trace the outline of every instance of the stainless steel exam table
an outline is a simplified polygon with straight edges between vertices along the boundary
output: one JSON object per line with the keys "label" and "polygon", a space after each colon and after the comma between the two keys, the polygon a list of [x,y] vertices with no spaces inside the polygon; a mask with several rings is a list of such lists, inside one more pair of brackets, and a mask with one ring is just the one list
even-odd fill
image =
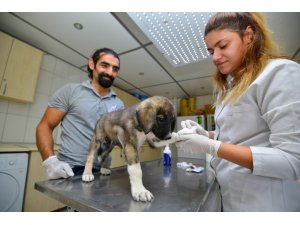
{"label": "stainless steel exam table", "polygon": [[[81,176],[77,176],[66,179],[48,180],[35,183],[35,189],[54,199],[59,201],[77,211],[127,212],[134,211],[174,212],[197,211],[220,211],[220,197],[219,188],[211,170],[209,168],[205,159],[183,158],[172,158],[172,167],[164,167],[161,159],[141,163],[143,174],[143,185],[155,196],[152,202],[135,202],[131,196],[129,178],[126,166],[112,169],[111,176],[103,176],[95,172],[95,181],[88,183],[82,182]],[[185,169],[176,167],[177,162],[185,162],[204,167],[204,171],[200,173],[186,172]]]}

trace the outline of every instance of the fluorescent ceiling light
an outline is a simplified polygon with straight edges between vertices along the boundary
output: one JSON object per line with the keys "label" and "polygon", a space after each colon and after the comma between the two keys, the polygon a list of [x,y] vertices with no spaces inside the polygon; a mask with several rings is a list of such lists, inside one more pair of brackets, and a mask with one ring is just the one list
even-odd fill
{"label": "fluorescent ceiling light", "polygon": [[129,15],[133,20],[153,43],[171,64],[177,67],[196,62],[208,58],[210,55],[204,41],[204,31],[206,24],[212,13],[206,12],[134,12],[130,12]]}

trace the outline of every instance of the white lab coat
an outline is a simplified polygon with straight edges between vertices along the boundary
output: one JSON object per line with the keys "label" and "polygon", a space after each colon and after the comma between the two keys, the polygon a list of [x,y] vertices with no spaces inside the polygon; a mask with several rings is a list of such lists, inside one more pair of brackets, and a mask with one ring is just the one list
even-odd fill
{"label": "white lab coat", "polygon": [[214,169],[221,188],[223,207],[223,211],[300,211],[300,95],[300,65],[294,62],[283,59],[271,60],[261,74],[250,86],[246,92],[237,103],[230,105],[221,105],[216,108],[215,115],[216,125],[215,138],[223,142],[227,143],[250,146],[253,156],[253,171],[239,166],[226,160],[217,158],[212,159],[211,164]]}

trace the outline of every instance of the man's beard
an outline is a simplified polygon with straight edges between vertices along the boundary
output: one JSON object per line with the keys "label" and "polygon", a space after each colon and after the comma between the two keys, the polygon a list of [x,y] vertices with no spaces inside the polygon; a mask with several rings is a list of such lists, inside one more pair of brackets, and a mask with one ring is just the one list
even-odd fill
{"label": "man's beard", "polygon": [[99,73],[98,78],[97,80],[100,85],[105,88],[108,88],[112,86],[114,79],[114,77],[112,77],[103,72],[101,73]]}

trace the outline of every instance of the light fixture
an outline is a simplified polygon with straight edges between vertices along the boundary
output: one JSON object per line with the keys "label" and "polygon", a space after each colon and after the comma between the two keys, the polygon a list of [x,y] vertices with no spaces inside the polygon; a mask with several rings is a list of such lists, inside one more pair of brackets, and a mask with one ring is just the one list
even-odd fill
{"label": "light fixture", "polygon": [[83,29],[83,25],[79,23],[75,22],[77,23],[74,23],[73,25],[76,29],[81,30]]}
{"label": "light fixture", "polygon": [[210,54],[207,49],[204,39],[204,31],[206,24],[212,13],[206,12],[132,12],[127,13],[153,43],[170,63],[176,67],[196,62],[208,58]]}

